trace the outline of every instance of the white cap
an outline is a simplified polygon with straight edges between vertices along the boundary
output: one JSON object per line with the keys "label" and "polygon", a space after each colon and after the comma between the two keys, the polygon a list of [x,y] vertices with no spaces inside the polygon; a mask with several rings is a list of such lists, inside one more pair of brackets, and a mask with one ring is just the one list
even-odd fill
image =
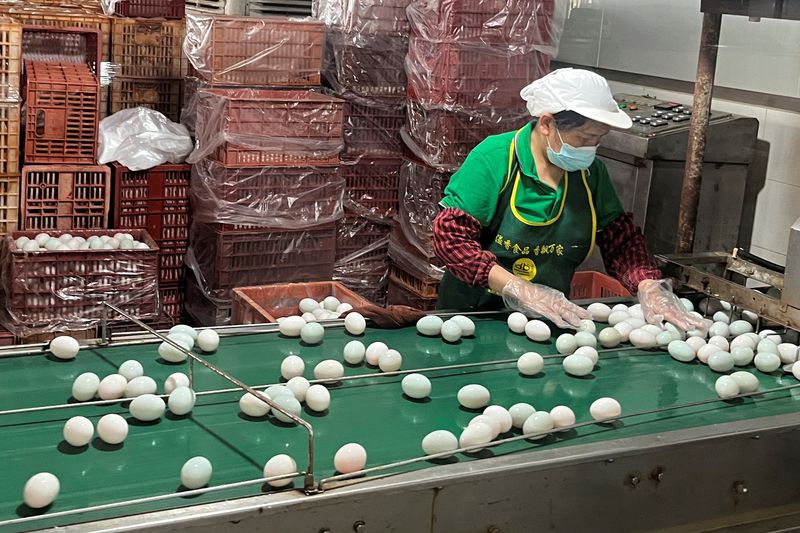
{"label": "white cap", "polygon": [[563,111],[572,111],[595,121],[617,128],[626,129],[632,127],[632,121],[628,115],[620,109],[613,98],[607,82],[602,76],[588,70],[565,68],[556,70],[530,84],[521,90],[520,95],[527,103],[527,108],[532,116],[537,117],[546,112],[554,114]]}

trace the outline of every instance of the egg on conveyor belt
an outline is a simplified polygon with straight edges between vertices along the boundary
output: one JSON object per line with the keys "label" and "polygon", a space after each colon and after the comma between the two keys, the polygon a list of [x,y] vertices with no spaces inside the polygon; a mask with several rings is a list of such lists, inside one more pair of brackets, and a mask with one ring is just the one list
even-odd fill
{"label": "egg on conveyor belt", "polygon": [[534,407],[527,403],[521,402],[510,407],[508,411],[512,418],[512,426],[518,429],[522,429],[525,421],[536,411]]}
{"label": "egg on conveyor belt", "polygon": [[97,433],[101,440],[109,444],[114,445],[122,443],[128,435],[128,423],[123,417],[117,414],[108,414],[101,417],[96,426]]}
{"label": "egg on conveyor belt", "polygon": [[191,385],[189,377],[185,373],[177,372],[172,374],[165,380],[164,385],[164,393],[169,394],[174,391],[178,387],[182,387],[180,386],[188,387]]}
{"label": "egg on conveyor belt", "polygon": [[[428,455],[450,452],[458,448],[459,444],[457,437],[451,432],[444,430],[435,430],[424,437],[421,444],[423,452]],[[449,457],[449,455],[444,457]]]}
{"label": "egg on conveyor belt", "polygon": [[463,331],[460,325],[457,321],[453,319],[449,319],[442,324],[441,333],[442,338],[446,341],[452,343],[458,342],[463,335]]}
{"label": "egg on conveyor belt", "polygon": [[621,407],[618,401],[612,398],[605,397],[595,400],[590,407],[590,414],[595,421],[602,422],[608,422],[618,418],[621,414]]}
{"label": "egg on conveyor belt", "polygon": [[181,416],[188,414],[194,407],[196,400],[196,396],[193,390],[187,387],[181,386],[172,391],[168,398],[167,405],[169,409],[174,415]]}
{"label": "egg on conveyor belt", "polygon": [[129,381],[124,392],[124,397],[128,398],[132,398],[147,394],[155,394],[157,389],[157,385],[154,379],[147,376],[139,376]]}
{"label": "egg on conveyor belt", "polygon": [[355,472],[361,470],[365,467],[367,459],[367,453],[364,447],[357,443],[348,443],[343,446],[335,453],[334,460],[334,464],[336,471],[345,474]]}
{"label": "egg on conveyor belt", "polygon": [[440,335],[442,326],[444,322],[441,318],[435,315],[429,315],[419,319],[416,324],[416,328],[419,333],[424,336],[429,336],[431,337]]}
{"label": "egg on conveyor belt", "polygon": [[491,396],[489,390],[484,386],[476,384],[469,384],[458,390],[457,397],[459,404],[465,408],[470,409],[479,409],[488,405]]}
{"label": "egg on conveyor belt", "polygon": [[522,428],[523,434],[527,435],[532,434],[536,434],[528,437],[530,440],[538,440],[544,438],[555,426],[555,422],[549,412],[545,411],[536,411],[529,416],[525,421]]}
{"label": "egg on conveyor belt", "polygon": [[306,394],[310,386],[310,382],[305,378],[301,376],[297,376],[288,380],[286,386],[294,395],[297,400],[301,402],[305,401]]}
{"label": "egg on conveyor belt", "polygon": [[94,427],[92,423],[88,418],[81,416],[74,416],[65,423],[63,430],[63,436],[65,441],[72,446],[77,447],[85,446],[89,444],[94,435]]}
{"label": "egg on conveyor belt", "polygon": [[515,312],[510,314],[507,320],[507,323],[510,331],[514,333],[521,334],[525,332],[525,328],[528,322],[527,317],[523,314],[519,312]]}
{"label": "egg on conveyor belt", "polygon": [[330,393],[327,388],[318,384],[310,386],[306,392],[305,401],[306,404],[309,409],[315,412],[324,412],[329,408],[331,401]]}
{"label": "egg on conveyor belt", "polygon": [[461,337],[473,337],[476,329],[474,322],[469,318],[465,316],[461,315],[455,315],[450,320],[456,323],[461,328]]}
{"label": "egg on conveyor belt", "polygon": [[301,340],[307,344],[314,345],[321,343],[324,337],[325,332],[323,326],[315,322],[305,324],[301,329],[300,334]]}
{"label": "egg on conveyor belt", "polygon": [[362,335],[366,328],[366,320],[361,314],[357,313],[350,313],[344,318],[344,323],[346,331],[352,335]]}
{"label": "egg on conveyor belt", "polygon": [[540,320],[531,320],[524,326],[524,332],[529,339],[535,342],[548,342],[551,336],[551,330],[547,324]]}
{"label": "egg on conveyor belt", "polygon": [[382,372],[394,372],[400,370],[402,363],[402,355],[397,350],[389,349],[380,356],[378,366]]}
{"label": "egg on conveyor belt", "polygon": [[219,334],[215,331],[210,329],[204,329],[198,333],[196,344],[203,352],[208,353],[216,351],[220,342]]}
{"label": "egg on conveyor belt", "polygon": [[143,366],[139,361],[133,360],[129,360],[124,362],[120,365],[118,369],[118,373],[127,379],[129,382],[133,379],[137,377],[143,376],[144,372]]}
{"label": "egg on conveyor belt", "polygon": [[296,417],[299,417],[301,412],[301,405],[299,401],[293,396],[281,396],[277,397],[272,400],[275,405],[284,411],[284,412],[278,409],[273,408],[272,413],[278,420],[284,423],[294,423],[293,419],[289,417],[286,413],[288,413]]}
{"label": "egg on conveyor belt", "polygon": [[366,348],[362,342],[354,339],[346,344],[343,350],[343,358],[348,364],[357,365],[363,362],[366,352]]}
{"label": "egg on conveyor belt", "polygon": [[49,348],[51,352],[56,358],[64,360],[74,359],[78,353],[80,349],[78,341],[72,337],[68,336],[58,336],[51,341]]}
{"label": "egg on conveyor belt", "polygon": [[153,394],[144,394],[133,399],[129,406],[129,413],[135,418],[140,421],[147,422],[159,419],[165,410],[165,403],[162,398]]}
{"label": "egg on conveyor belt", "polygon": [[316,365],[314,369],[314,377],[318,380],[323,380],[338,379],[344,376],[344,367],[339,361],[333,360],[324,360]]}
{"label": "egg on conveyor belt", "polygon": [[540,354],[533,352],[527,352],[520,356],[517,362],[518,371],[522,374],[528,376],[532,376],[541,372],[544,366],[544,359]]}
{"label": "egg on conveyor belt", "polygon": [[[264,478],[270,478],[289,475],[297,472],[297,465],[293,458],[285,454],[279,454],[270,458],[265,465],[263,471]],[[283,479],[267,481],[270,486],[278,488],[290,485],[293,481],[291,477]]]}
{"label": "egg on conveyor belt", "polygon": [[189,459],[182,467],[180,473],[180,478],[182,485],[188,489],[198,489],[208,484],[212,475],[213,470],[211,462],[207,458],[200,456]]}
{"label": "egg on conveyor belt", "polygon": [[404,377],[401,382],[401,387],[404,394],[410,398],[421,399],[428,397],[432,389],[431,381],[424,375],[416,373],[412,373]]}
{"label": "egg on conveyor belt", "polygon": [[78,376],[73,383],[72,390],[72,395],[75,400],[83,402],[93,399],[97,393],[101,382],[99,377],[95,374],[91,372],[86,372]]}
{"label": "egg on conveyor belt", "polygon": [[305,364],[302,358],[297,355],[289,355],[282,361],[280,369],[281,375],[284,379],[288,380],[294,377],[303,375],[305,368]]}
{"label": "egg on conveyor belt", "polygon": [[36,474],[27,480],[23,489],[23,501],[29,507],[35,509],[40,509],[48,506],[54,502],[60,491],[60,482],[56,476],[47,472],[42,472]]}

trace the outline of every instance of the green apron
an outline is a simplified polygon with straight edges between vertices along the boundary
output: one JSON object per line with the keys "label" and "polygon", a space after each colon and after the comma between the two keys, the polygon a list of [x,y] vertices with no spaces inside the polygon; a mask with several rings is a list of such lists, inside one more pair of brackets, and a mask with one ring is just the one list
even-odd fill
{"label": "green apron", "polygon": [[[494,217],[488,226],[482,229],[481,246],[496,255],[499,264],[520,278],[557,289],[569,295],[570,285],[575,269],[590,255],[595,243],[596,218],[592,195],[586,179],[586,171],[566,173],[563,179],[564,192],[558,212],[552,219],[542,222],[529,221],[516,209],[515,200],[521,180],[534,178],[522,175],[516,153],[516,143],[519,131],[511,144],[509,155],[509,167]],[[490,292],[485,288],[467,285],[446,271],[439,288],[438,308],[468,311],[503,309],[504,305],[501,297]]]}

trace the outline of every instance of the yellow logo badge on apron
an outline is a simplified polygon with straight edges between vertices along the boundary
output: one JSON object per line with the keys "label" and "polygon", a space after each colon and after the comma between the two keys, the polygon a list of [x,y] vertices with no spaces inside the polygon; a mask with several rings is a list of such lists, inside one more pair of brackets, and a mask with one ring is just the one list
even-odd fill
{"label": "yellow logo badge on apron", "polygon": [[512,266],[512,273],[516,276],[521,278],[527,281],[531,281],[537,274],[537,268],[534,262],[529,258],[525,257],[516,260]]}

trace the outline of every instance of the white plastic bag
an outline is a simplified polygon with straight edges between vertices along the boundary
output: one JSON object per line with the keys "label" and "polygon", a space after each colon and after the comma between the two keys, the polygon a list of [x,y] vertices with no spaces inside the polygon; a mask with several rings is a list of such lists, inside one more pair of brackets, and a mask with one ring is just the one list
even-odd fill
{"label": "white plastic bag", "polygon": [[148,108],[138,107],[120,111],[102,120],[99,125],[99,165],[116,161],[133,171],[145,170],[164,163],[182,163],[193,149],[193,143],[187,128],[181,124],[172,122],[159,112]]}

